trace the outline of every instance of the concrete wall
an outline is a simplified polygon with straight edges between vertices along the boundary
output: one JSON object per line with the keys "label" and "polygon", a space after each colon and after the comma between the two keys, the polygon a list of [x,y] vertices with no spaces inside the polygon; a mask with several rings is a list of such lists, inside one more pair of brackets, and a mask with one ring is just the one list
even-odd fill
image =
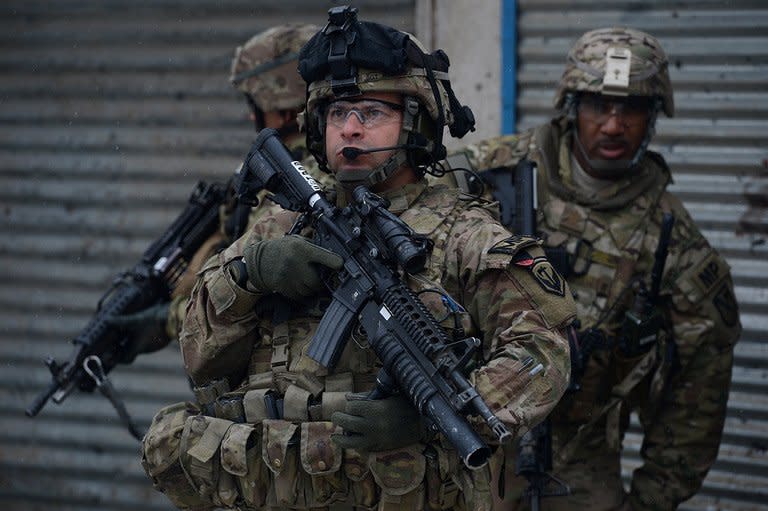
{"label": "concrete wall", "polygon": [[479,2],[440,2],[436,0],[416,0],[416,31],[418,36],[430,50],[441,48],[448,54],[451,61],[450,74],[453,88],[459,100],[472,108],[477,122],[477,129],[460,140],[446,136],[445,140],[447,148],[458,147],[468,142],[480,140],[500,134],[501,118],[500,106],[501,102],[501,0],[491,0]]}

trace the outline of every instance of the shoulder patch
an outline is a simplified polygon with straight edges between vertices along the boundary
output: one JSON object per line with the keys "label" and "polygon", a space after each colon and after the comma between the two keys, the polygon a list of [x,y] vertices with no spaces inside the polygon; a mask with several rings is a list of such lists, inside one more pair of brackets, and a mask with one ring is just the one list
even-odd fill
{"label": "shoulder patch", "polygon": [[695,307],[701,307],[712,320],[729,329],[739,328],[739,311],[728,264],[719,256],[715,250],[711,250],[683,272],[674,282],[677,288],[691,305]]}
{"label": "shoulder patch", "polygon": [[513,259],[513,263],[518,266],[525,268],[531,267],[534,263],[534,259],[526,250],[521,250],[515,255]]}
{"label": "shoulder patch", "polygon": [[553,267],[546,257],[538,257],[533,259],[528,268],[535,281],[541,286],[544,291],[561,297],[565,296],[565,291],[566,287],[564,279]]}
{"label": "shoulder patch", "polygon": [[514,235],[499,241],[488,250],[488,254],[503,254],[513,256],[519,252],[521,248],[540,244],[540,240],[537,238],[529,236],[515,235]]}
{"label": "shoulder patch", "polygon": [[733,293],[729,286],[728,282],[724,282],[714,296],[713,299],[713,304],[720,315],[723,321],[727,326],[732,327],[736,326],[738,319],[738,306]]}
{"label": "shoulder patch", "polygon": [[696,282],[705,295],[710,293],[717,283],[728,273],[728,269],[720,258],[710,257],[696,270]]}

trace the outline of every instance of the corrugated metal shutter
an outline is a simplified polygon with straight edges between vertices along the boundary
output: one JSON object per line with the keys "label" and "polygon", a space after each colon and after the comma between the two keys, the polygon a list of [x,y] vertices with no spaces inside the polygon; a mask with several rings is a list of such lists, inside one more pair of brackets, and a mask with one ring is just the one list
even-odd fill
{"label": "corrugated metal shutter", "polygon": [[[253,135],[243,101],[226,80],[234,47],[262,29],[291,20],[323,23],[332,2],[245,0],[68,0],[7,0],[0,7],[0,326],[0,508],[17,510],[172,509],[165,497],[153,490],[140,465],[137,442],[125,431],[108,402],[98,395],[72,394],[60,407],[50,402],[35,420],[24,417],[24,410],[51,379],[41,360],[50,355],[63,362],[71,348],[67,341],[83,328],[115,273],[133,265],[151,241],[165,229],[182,208],[198,179],[225,180],[246,153]],[[190,396],[176,345],[159,353],[139,358],[135,364],[114,370],[112,379],[138,424],[145,429],[158,408]],[[364,17],[413,31],[413,0],[356,1]]]}
{"label": "corrugated metal shutter", "polygon": [[[675,88],[676,118],[660,118],[653,148],[661,152],[672,167],[675,183],[672,189],[683,201],[712,244],[725,256],[732,267],[744,330],[736,350],[736,359],[725,434],[718,461],[710,473],[700,494],[683,505],[685,509],[764,509],[768,500],[768,289],[768,248],[765,243],[768,232],[768,180],[766,176],[768,148],[768,3],[753,1],[677,1],[673,2],[520,0],[518,26],[520,34],[518,131],[543,122],[552,115],[552,99],[568,48],[581,33],[601,26],[626,25],[648,31],[660,39],[672,61],[671,78]],[[623,468],[627,477],[639,463],[640,432],[636,422],[627,441],[629,447]]]}

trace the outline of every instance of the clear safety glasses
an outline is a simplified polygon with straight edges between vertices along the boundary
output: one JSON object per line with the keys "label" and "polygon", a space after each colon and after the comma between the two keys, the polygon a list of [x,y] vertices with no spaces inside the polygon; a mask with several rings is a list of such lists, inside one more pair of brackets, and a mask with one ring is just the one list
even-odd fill
{"label": "clear safety glasses", "polygon": [[362,125],[366,128],[374,128],[388,124],[399,120],[404,106],[385,101],[368,99],[354,102],[346,101],[336,101],[328,105],[326,113],[326,119],[327,123],[337,128],[342,128],[347,121],[349,115],[354,114]]}

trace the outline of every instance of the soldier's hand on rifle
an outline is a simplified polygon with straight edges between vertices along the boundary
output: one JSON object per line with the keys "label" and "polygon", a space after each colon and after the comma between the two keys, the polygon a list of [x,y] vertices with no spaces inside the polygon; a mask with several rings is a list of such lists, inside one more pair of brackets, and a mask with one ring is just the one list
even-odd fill
{"label": "soldier's hand on rifle", "polygon": [[367,398],[367,394],[348,394],[345,412],[335,411],[332,416],[333,423],[344,430],[344,435],[332,435],[332,440],[343,448],[350,448],[362,451],[373,452],[400,448],[428,439],[431,435],[415,407],[406,399],[399,395],[373,400]]}
{"label": "soldier's hand on rifle", "polygon": [[294,300],[300,300],[315,294],[324,287],[318,270],[322,266],[335,270],[342,268],[343,260],[337,255],[312,243],[306,238],[296,235],[292,235],[277,239],[261,240],[246,247],[243,256],[248,282],[259,291],[277,293]]}
{"label": "soldier's hand on rifle", "polygon": [[153,352],[163,348],[170,342],[166,329],[170,305],[166,302],[151,306],[145,309],[129,314],[111,316],[106,319],[107,323],[120,329],[123,334],[128,340],[121,354],[121,362],[130,363],[140,354]]}

